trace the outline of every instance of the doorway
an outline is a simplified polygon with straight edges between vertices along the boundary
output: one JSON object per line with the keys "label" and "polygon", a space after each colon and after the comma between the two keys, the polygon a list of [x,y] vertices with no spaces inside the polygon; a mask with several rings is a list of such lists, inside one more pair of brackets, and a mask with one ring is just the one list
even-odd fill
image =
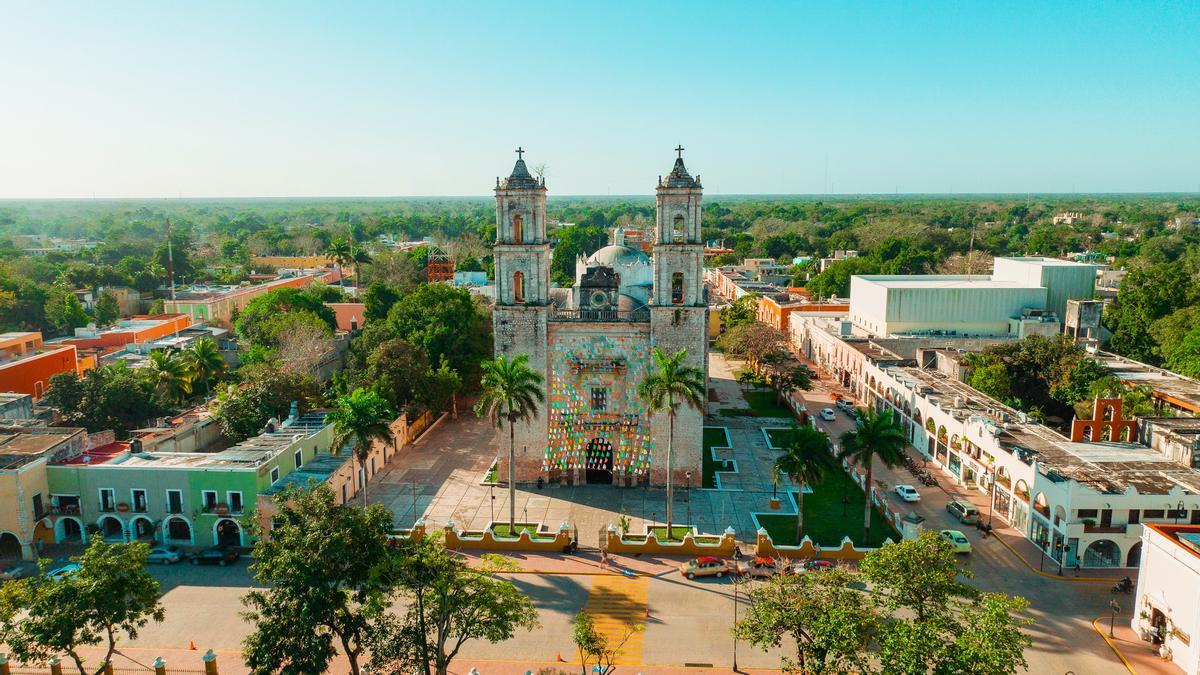
{"label": "doorway", "polygon": [[613,451],[611,443],[607,439],[595,438],[589,442],[586,451],[586,484],[613,484]]}

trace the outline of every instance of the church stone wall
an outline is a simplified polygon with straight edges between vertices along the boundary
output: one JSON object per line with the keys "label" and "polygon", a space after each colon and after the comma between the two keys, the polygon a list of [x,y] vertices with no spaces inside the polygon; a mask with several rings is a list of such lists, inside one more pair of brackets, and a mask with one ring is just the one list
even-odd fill
{"label": "church stone wall", "polygon": [[[497,305],[493,311],[495,354],[511,358],[519,354],[528,354],[530,367],[545,377],[547,373],[547,331],[548,307],[501,306]],[[544,404],[538,414],[525,423],[517,423],[515,436],[516,478],[518,482],[533,482],[540,476],[546,436],[546,414]],[[500,461],[498,479],[507,482],[509,439],[507,424],[501,429],[497,429],[494,442]]]}
{"label": "church stone wall", "polygon": [[[688,352],[687,363],[705,372],[705,401],[707,401],[707,307],[652,307],[651,312],[651,329],[652,345],[669,354],[684,348]],[[698,411],[682,405],[677,413],[674,443],[674,479],[681,485],[685,479],[685,471],[692,471],[694,481],[698,481],[697,474],[702,468],[702,443],[705,404]],[[655,447],[663,449],[654,458],[651,481],[656,484],[666,483],[666,450],[668,434],[668,416],[656,415],[652,421],[652,437]]]}

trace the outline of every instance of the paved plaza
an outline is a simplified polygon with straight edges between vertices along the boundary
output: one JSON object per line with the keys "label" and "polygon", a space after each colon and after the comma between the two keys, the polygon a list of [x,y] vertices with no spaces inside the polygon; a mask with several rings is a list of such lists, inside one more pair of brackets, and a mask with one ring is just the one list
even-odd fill
{"label": "paved plaza", "polygon": [[[484,478],[496,455],[508,449],[488,421],[465,412],[456,419],[447,419],[412,446],[407,448],[371,481],[371,501],[385,504],[393,511],[397,527],[408,527],[415,521],[414,512],[424,518],[427,528],[441,527],[452,521],[458,528],[483,529],[493,520],[508,520],[508,487],[484,485]],[[691,485],[676,485],[674,505],[674,522],[694,524],[702,533],[719,534],[732,525],[739,540],[753,543],[756,529],[750,513],[769,512],[773,489],[771,466],[778,453],[768,447],[763,427],[788,427],[794,420],[764,418],[715,416],[719,408],[748,408],[730,365],[719,353],[711,358],[711,386],[716,398],[708,404],[710,414],[706,425],[726,427],[733,447],[716,449],[716,457],[735,461],[737,472],[720,474],[721,489],[700,489],[701,477],[694,474]],[[630,516],[632,532],[642,532],[642,526],[666,522],[666,492],[664,488],[615,488],[603,485],[543,486],[521,484],[516,494],[516,515],[519,522],[540,522],[552,530],[566,521],[579,529],[581,546],[597,547],[599,532],[623,514]],[[778,486],[781,495],[790,485],[785,481]]]}

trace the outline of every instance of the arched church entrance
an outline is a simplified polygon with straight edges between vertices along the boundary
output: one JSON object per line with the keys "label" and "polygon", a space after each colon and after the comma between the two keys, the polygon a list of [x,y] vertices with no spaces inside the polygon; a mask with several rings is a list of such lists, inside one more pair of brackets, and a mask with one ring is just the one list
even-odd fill
{"label": "arched church entrance", "polygon": [[586,450],[586,484],[613,484],[613,451],[611,443],[607,440],[600,438],[594,438],[589,443]]}

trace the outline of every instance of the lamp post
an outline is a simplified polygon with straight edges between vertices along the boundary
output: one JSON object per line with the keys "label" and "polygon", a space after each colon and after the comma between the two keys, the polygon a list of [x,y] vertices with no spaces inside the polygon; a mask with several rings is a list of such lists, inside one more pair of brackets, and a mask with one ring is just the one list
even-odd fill
{"label": "lamp post", "polygon": [[991,532],[995,505],[995,487],[996,471],[993,466],[991,473],[988,486],[990,499],[989,506],[988,531]]}
{"label": "lamp post", "polygon": [[[735,628],[738,621],[739,587],[740,585],[736,578],[730,577],[734,588],[733,619]],[[732,668],[734,672],[739,672],[737,661],[737,651],[738,639],[735,631],[733,635],[733,651]]]}
{"label": "lamp post", "polygon": [[1109,605],[1110,611],[1110,629],[1109,636],[1110,638],[1114,637],[1115,614],[1120,612],[1121,608],[1119,604],[1116,600],[1111,600]]}
{"label": "lamp post", "polygon": [[494,522],[494,515],[495,497],[494,492],[493,485],[489,484],[490,508],[490,522]]}
{"label": "lamp post", "polygon": [[691,488],[690,481],[693,474],[689,471],[686,472],[687,490],[686,489],[687,497],[687,523],[688,527],[692,527],[690,503],[690,494]]}

